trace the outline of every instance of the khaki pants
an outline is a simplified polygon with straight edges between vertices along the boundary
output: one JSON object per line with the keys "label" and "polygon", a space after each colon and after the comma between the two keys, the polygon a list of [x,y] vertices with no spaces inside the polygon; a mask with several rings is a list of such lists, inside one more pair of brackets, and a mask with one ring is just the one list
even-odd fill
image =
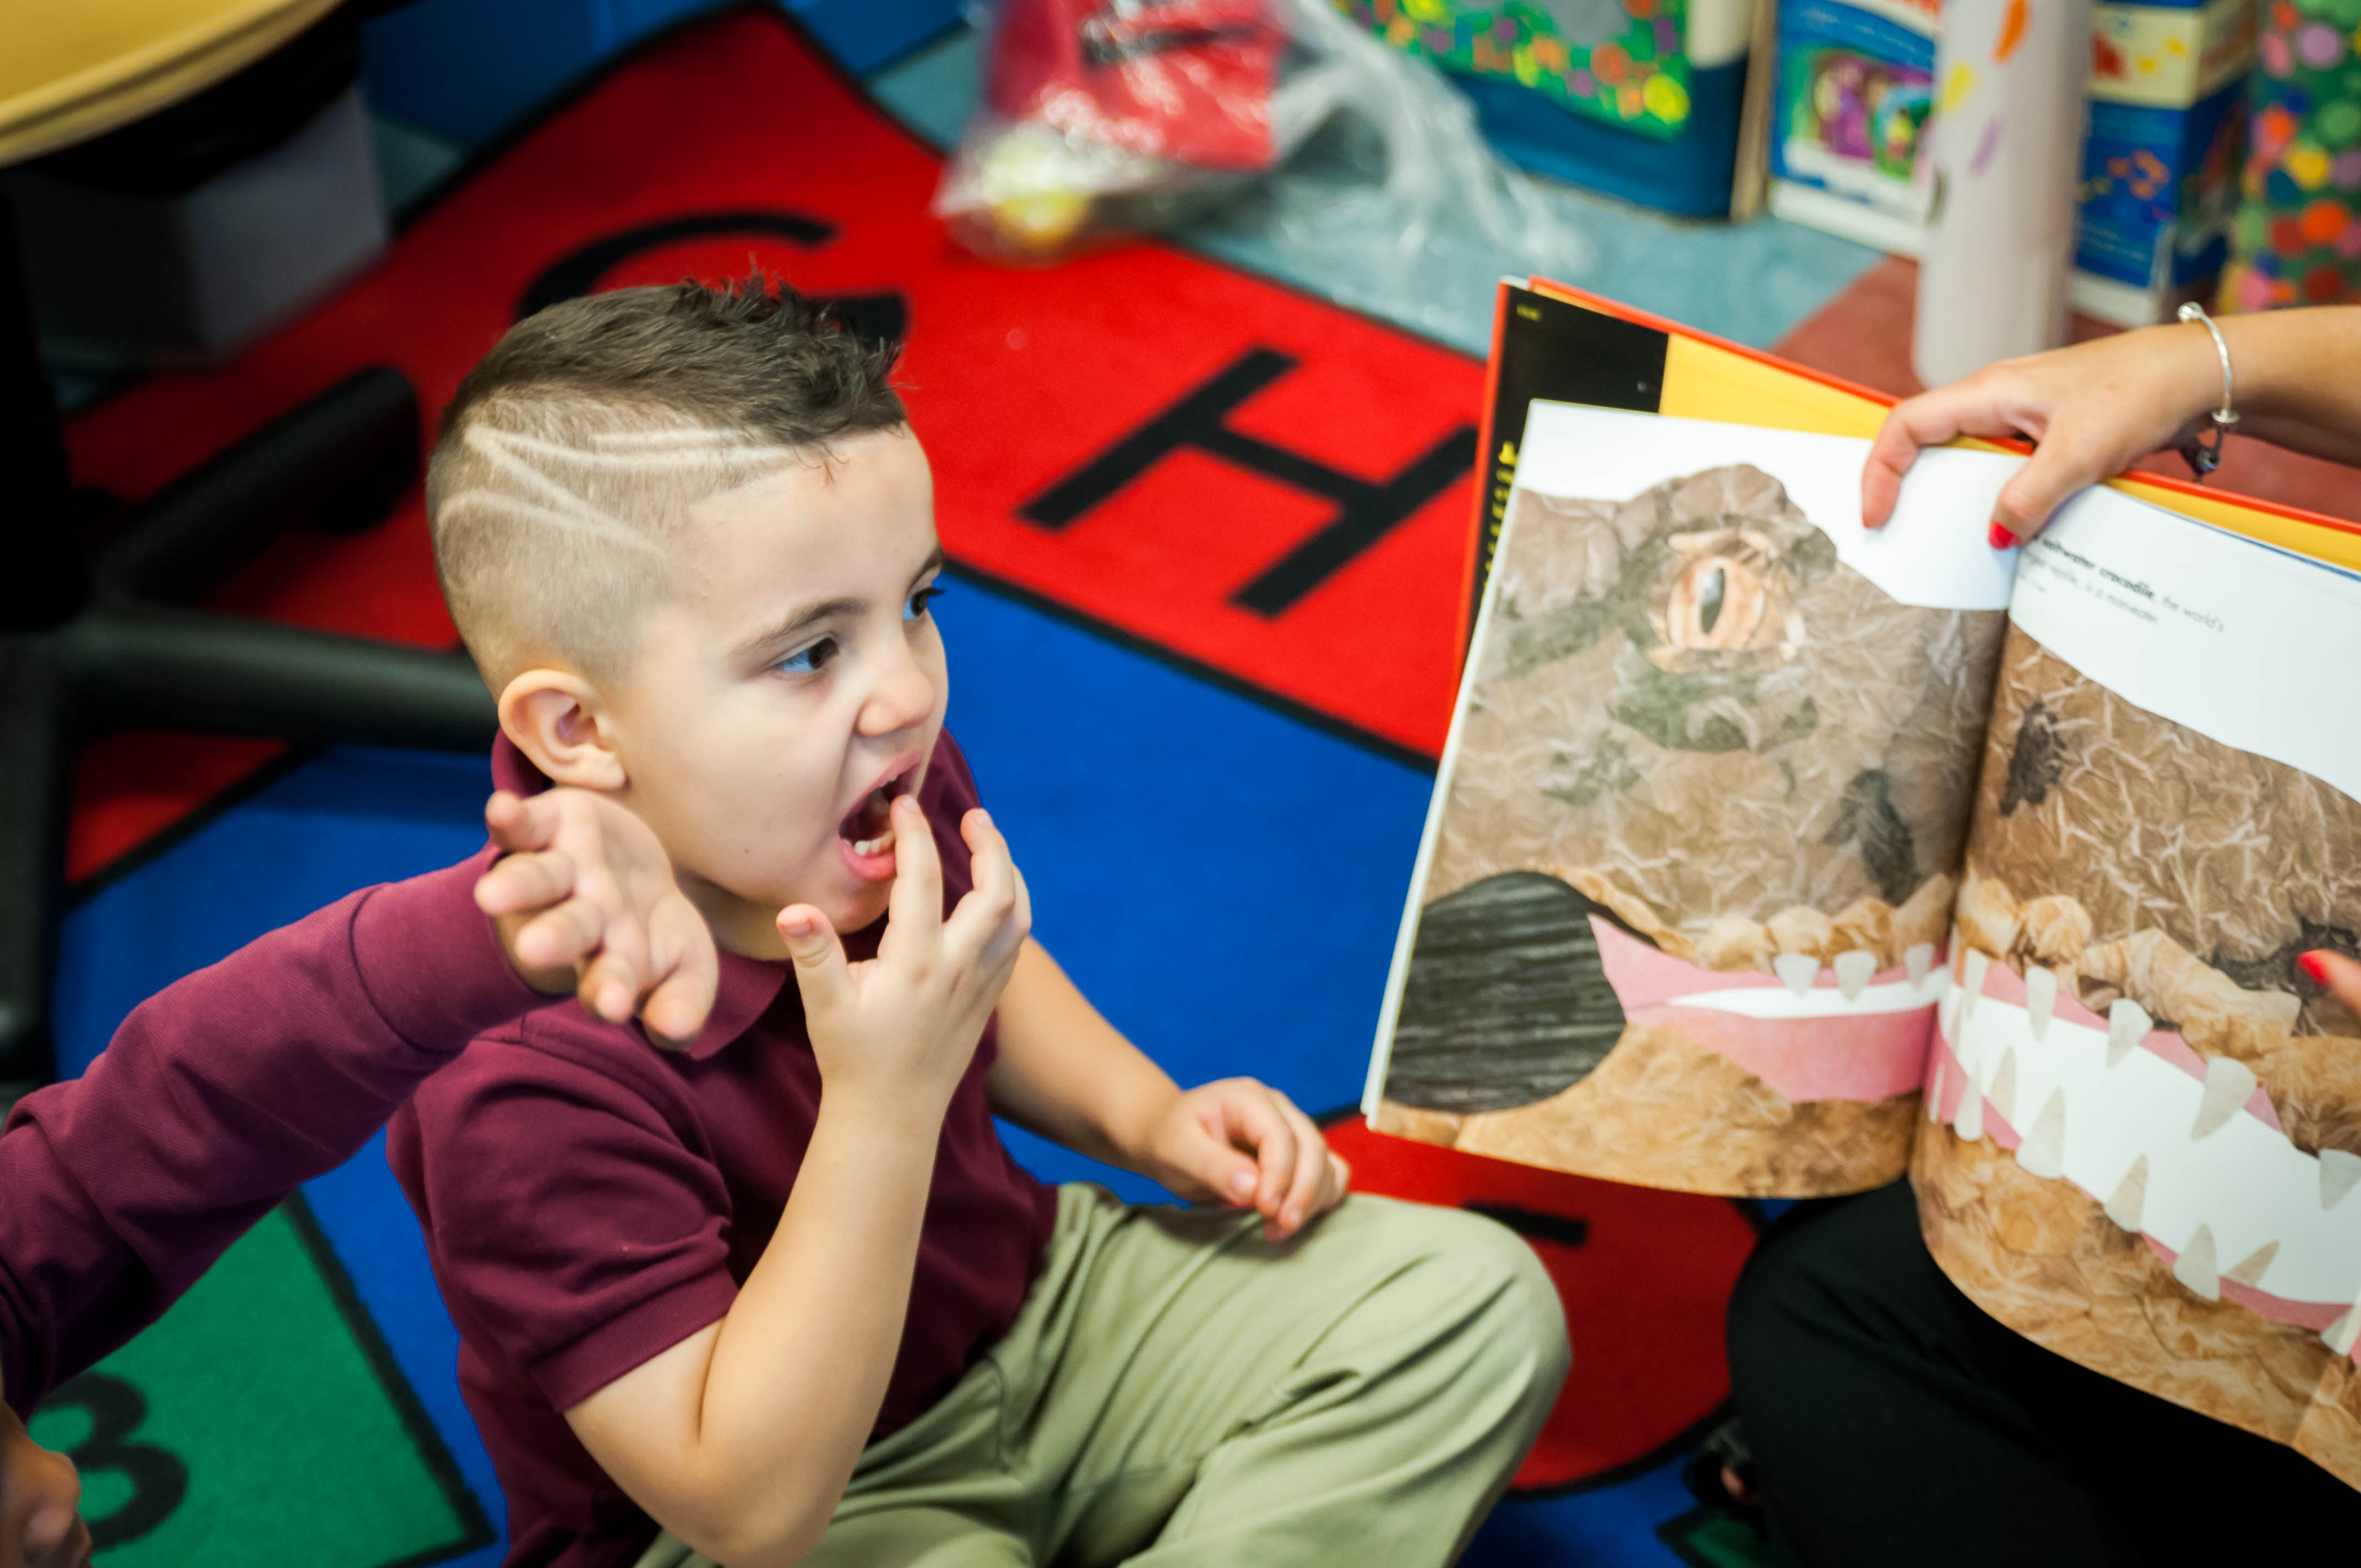
{"label": "khaki pants", "polygon": [[[1569,1365],[1562,1312],[1552,1283],[1522,1240],[1478,1216],[1356,1195],[1293,1240],[1263,1242],[1255,1215],[1125,1205],[1093,1186],[1064,1187],[1049,1260],[1012,1329],[932,1409],[864,1451],[832,1522],[805,1568],[1020,1568],[1131,1563],[1146,1568],[1252,1568],[1290,1563],[1411,1568],[1452,1562],[1505,1487],[1552,1405]],[[714,1568],[667,1531],[640,1560],[639,1568]]]}

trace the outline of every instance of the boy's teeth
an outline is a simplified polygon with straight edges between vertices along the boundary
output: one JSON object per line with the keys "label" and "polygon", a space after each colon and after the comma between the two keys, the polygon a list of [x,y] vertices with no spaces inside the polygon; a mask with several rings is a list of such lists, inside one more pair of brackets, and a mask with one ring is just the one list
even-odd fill
{"label": "boy's teeth", "polygon": [[852,847],[856,855],[865,858],[882,853],[895,844],[895,832],[890,828],[875,839],[852,841]]}

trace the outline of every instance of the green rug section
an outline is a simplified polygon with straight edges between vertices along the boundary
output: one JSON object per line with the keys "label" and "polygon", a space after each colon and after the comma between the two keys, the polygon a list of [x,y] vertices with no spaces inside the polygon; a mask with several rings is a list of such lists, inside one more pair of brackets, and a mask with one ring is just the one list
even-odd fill
{"label": "green rug section", "polygon": [[1768,1545],[1755,1528],[1729,1511],[1702,1506],[1656,1527],[1658,1538],[1689,1568],[1772,1568],[1773,1560]]}
{"label": "green rug section", "polygon": [[417,1568],[488,1544],[494,1535],[300,1198],[260,1223],[152,1328],[91,1371],[57,1390],[30,1423],[35,1440],[72,1455],[84,1478],[84,1510],[107,1568],[300,1563],[311,1568]]}

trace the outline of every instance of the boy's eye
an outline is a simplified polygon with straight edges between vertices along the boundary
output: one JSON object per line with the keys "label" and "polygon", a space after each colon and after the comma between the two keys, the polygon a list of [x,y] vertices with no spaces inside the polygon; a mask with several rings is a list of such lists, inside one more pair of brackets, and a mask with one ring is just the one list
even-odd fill
{"label": "boy's eye", "polygon": [[783,659],[776,667],[785,673],[800,674],[817,673],[835,658],[840,650],[836,640],[831,637],[822,639]]}
{"label": "boy's eye", "polygon": [[918,620],[928,615],[929,604],[946,590],[940,584],[933,584],[913,592],[906,603],[904,617],[906,622]]}

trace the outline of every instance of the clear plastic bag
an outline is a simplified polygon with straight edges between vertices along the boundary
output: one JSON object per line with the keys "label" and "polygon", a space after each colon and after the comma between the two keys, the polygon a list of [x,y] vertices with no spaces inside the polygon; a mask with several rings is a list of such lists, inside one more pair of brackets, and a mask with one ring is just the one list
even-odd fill
{"label": "clear plastic bag", "polygon": [[[1322,0],[1003,0],[980,19],[988,29],[984,88],[934,203],[965,246],[989,259],[1046,265],[1095,245],[1191,221],[1251,192],[1277,208],[1267,216],[1295,234],[1332,237],[1340,264],[1390,269],[1400,289],[1376,280],[1378,296],[1407,291],[1417,262],[1448,229],[1474,225],[1499,249],[1563,276],[1586,269],[1592,252],[1524,177],[1502,166],[1477,132],[1471,106],[1429,67],[1388,49]],[[1340,179],[1332,155],[1321,178],[1266,181],[1314,140],[1376,150]]]}

